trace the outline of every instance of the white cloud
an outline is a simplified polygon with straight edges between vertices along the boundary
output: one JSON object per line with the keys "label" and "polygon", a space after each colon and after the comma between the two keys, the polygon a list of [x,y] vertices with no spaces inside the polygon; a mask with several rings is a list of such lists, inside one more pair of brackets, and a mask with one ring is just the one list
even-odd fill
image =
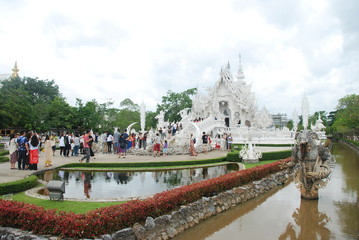
{"label": "white cloud", "polygon": [[197,86],[201,89],[213,85],[217,79],[220,68],[229,61],[235,75],[240,51],[247,82],[252,83],[260,108],[264,105],[271,113],[286,112],[290,117],[294,107],[300,109],[301,98],[306,91],[313,111],[324,110],[329,111],[334,109],[339,98],[358,91],[358,47],[355,43],[358,38],[358,29],[353,22],[359,22],[357,18],[358,4],[352,0],[349,6],[345,6],[339,1],[245,1],[166,1],[162,0],[148,1],[62,1],[57,3],[46,1],[31,1],[1,1],[0,6],[0,40],[0,73],[8,73],[17,59],[21,75],[55,80],[64,96],[74,105],[76,97],[86,101],[96,98],[100,103],[113,98],[116,107],[124,98],[130,98],[139,105],[144,99],[148,109],[153,110],[168,90],[179,92]]}

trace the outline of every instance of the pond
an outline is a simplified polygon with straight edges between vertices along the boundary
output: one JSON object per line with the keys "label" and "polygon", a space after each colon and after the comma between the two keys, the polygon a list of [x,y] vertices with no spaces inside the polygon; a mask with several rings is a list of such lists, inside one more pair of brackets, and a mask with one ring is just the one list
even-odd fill
{"label": "pond", "polygon": [[359,229],[359,155],[344,144],[334,144],[332,152],[337,161],[332,167],[331,179],[325,188],[319,190],[319,200],[301,200],[299,191],[295,186],[293,182],[281,188],[272,191],[263,195],[215,216],[205,221],[174,238],[176,240],[182,240],[189,239],[193,240],[254,239],[299,239],[303,240],[312,239],[358,239]]}
{"label": "pond", "polygon": [[47,171],[37,177],[46,181],[55,180],[60,180],[65,181],[65,189],[64,199],[81,199],[104,200],[124,200],[134,198],[140,198],[153,195],[153,194],[204,180],[213,178],[235,171],[239,169],[238,164],[227,164],[225,165],[196,168],[191,168],[174,170],[158,171],[73,171],[60,171],[62,170]]}

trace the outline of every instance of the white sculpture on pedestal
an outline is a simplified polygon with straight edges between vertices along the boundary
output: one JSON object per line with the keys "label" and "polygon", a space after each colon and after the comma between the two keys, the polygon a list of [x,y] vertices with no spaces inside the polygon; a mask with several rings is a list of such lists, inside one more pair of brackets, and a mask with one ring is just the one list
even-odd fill
{"label": "white sculpture on pedestal", "polygon": [[304,129],[307,129],[308,127],[309,111],[309,105],[308,100],[305,94],[304,95],[302,101],[302,111],[303,125]]}
{"label": "white sculpture on pedestal", "polygon": [[254,146],[253,146],[251,134],[249,132],[249,139],[248,144],[243,147],[239,153],[239,157],[243,159],[243,162],[248,163],[255,163],[259,162],[259,158],[262,158],[262,153],[258,150],[254,149]]}
{"label": "white sculpture on pedestal", "polygon": [[145,132],[145,128],[146,114],[146,107],[143,101],[142,100],[140,111],[140,118],[141,132],[143,133]]}

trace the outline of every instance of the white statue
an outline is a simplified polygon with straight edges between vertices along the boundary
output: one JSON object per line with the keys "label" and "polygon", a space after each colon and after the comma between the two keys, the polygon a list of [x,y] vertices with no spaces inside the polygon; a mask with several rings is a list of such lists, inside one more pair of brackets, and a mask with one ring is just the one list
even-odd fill
{"label": "white statue", "polygon": [[140,111],[140,118],[141,132],[143,133],[145,132],[145,128],[146,114],[146,107],[143,101],[142,100]]}
{"label": "white statue", "polygon": [[163,128],[165,127],[164,124],[165,126],[164,118],[164,114],[165,114],[163,110],[159,111],[161,112],[154,118],[158,120],[158,126],[159,128]]}

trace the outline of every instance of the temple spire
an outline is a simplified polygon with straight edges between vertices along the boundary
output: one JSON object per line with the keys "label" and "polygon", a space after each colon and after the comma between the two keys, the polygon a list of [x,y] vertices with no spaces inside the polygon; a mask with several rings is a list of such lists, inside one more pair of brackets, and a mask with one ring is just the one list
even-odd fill
{"label": "temple spire", "polygon": [[11,77],[15,78],[19,77],[19,73],[18,75],[19,70],[17,66],[17,61],[15,61],[15,64],[13,70],[12,68],[12,73]]}
{"label": "temple spire", "polygon": [[243,81],[245,77],[244,74],[241,61],[241,54],[239,54],[239,63],[237,75],[237,79]]}

